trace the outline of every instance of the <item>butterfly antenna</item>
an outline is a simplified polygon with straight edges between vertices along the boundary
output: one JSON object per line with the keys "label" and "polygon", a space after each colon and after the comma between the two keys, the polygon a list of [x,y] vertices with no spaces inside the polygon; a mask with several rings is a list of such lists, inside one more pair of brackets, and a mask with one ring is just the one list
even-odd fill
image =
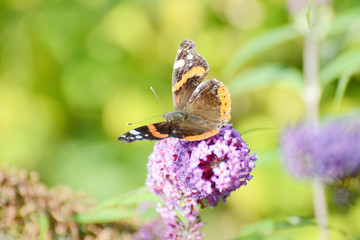
{"label": "butterfly antenna", "polygon": [[152,86],[150,88],[155,95],[159,102],[164,111],[165,113],[166,111],[163,105],[155,91]]}
{"label": "butterfly antenna", "polygon": [[142,122],[147,121],[147,120],[161,116],[163,115],[156,115],[158,116],[154,116],[140,121],[129,123],[127,123],[127,125],[131,125]]}

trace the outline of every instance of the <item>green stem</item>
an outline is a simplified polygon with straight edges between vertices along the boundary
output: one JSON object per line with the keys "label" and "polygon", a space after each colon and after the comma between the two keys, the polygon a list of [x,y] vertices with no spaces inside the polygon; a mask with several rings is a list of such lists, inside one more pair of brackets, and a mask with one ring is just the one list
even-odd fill
{"label": "green stem", "polygon": [[[316,37],[316,27],[311,26],[308,33],[304,40],[303,59],[303,68],[305,83],[303,98],[305,103],[306,113],[306,122],[316,131],[319,126],[319,103],[321,92],[319,81],[319,68],[318,45],[318,40]],[[320,231],[319,236],[319,240],[329,240],[328,225],[328,220],[327,205],[324,184],[319,178],[315,178],[312,183],[313,193],[313,202],[316,221]],[[312,25],[317,23],[314,20],[309,23]],[[310,9],[308,13],[311,13]]]}
{"label": "green stem", "polygon": [[324,184],[319,178],[315,178],[312,183],[313,195],[313,202],[316,220],[316,222],[320,230],[319,235],[319,239],[322,240],[328,240],[329,238],[328,225],[327,214],[328,216],[327,209],[327,205],[326,201],[325,188]]}

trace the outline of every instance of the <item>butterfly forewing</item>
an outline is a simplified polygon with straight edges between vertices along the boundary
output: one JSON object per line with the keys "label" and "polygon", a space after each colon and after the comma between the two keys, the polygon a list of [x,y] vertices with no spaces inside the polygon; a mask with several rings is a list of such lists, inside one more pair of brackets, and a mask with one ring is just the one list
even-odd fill
{"label": "butterfly forewing", "polygon": [[171,123],[165,122],[159,122],[161,123],[156,123],[136,128],[122,135],[117,139],[120,141],[130,143],[137,140],[158,140],[163,139],[169,137],[169,133],[170,129],[169,124]]}
{"label": "butterfly forewing", "polygon": [[203,81],[209,70],[208,62],[201,56],[197,52],[195,48],[195,43],[189,40],[184,40],[180,45],[175,60],[173,72],[172,82],[173,102],[175,110],[181,110],[183,109],[192,93],[201,82]]}

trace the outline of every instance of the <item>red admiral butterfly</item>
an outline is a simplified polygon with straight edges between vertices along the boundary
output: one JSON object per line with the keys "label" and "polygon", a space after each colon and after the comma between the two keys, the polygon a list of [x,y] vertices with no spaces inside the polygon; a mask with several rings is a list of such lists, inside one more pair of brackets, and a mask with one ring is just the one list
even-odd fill
{"label": "red admiral butterfly", "polygon": [[180,45],[175,60],[173,72],[172,83],[173,102],[175,111],[166,113],[163,116],[166,121],[140,127],[132,130],[120,136],[118,140],[129,143],[138,140],[155,140],[173,137],[188,141],[196,141],[205,139],[217,134],[220,130],[230,119],[231,102],[229,93],[227,88],[223,83],[212,78],[202,83],[209,70],[208,62],[196,52],[195,43],[189,40],[184,40]]}

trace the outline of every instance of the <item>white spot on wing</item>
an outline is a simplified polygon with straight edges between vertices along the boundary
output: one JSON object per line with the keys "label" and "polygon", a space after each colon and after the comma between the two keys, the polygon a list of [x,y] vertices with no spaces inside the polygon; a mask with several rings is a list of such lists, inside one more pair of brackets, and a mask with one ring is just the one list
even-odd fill
{"label": "white spot on wing", "polygon": [[141,133],[139,131],[135,130],[131,130],[129,133],[133,135],[138,135]]}
{"label": "white spot on wing", "polygon": [[146,137],[147,137],[150,135],[148,134],[143,135]]}
{"label": "white spot on wing", "polygon": [[186,59],[190,60],[194,57],[192,56],[194,55],[190,54],[188,55],[187,55]]}
{"label": "white spot on wing", "polygon": [[174,65],[174,69],[179,68],[184,66],[185,62],[183,59],[179,59],[181,60],[176,61]]}
{"label": "white spot on wing", "polygon": [[140,139],[144,138],[140,135],[135,136],[136,139]]}

